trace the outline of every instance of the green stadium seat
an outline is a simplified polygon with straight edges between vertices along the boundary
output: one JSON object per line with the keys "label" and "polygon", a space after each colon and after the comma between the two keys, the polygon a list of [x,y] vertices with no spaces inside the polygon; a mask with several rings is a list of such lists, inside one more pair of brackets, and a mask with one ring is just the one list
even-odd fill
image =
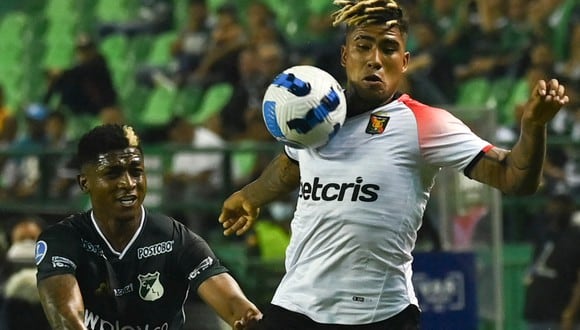
{"label": "green stadium seat", "polygon": [[233,152],[231,160],[232,168],[232,177],[235,182],[240,182],[248,179],[252,174],[255,168],[256,164],[258,160],[258,156],[257,152],[251,150],[254,145],[255,147],[255,141],[249,140],[247,141],[241,141],[237,143],[238,149]]}
{"label": "green stadium seat", "polygon": [[98,116],[92,115],[69,114],[67,117],[69,122],[67,126],[67,133],[70,138],[75,139],[80,138],[80,136],[88,131],[94,127],[100,124],[100,120],[99,120]]}
{"label": "green stadium seat", "polygon": [[189,117],[190,121],[196,124],[201,124],[203,123],[212,116],[220,112],[230,99],[233,93],[233,86],[228,83],[216,83],[208,88],[204,93],[199,109]]}
{"label": "green stadium seat", "polygon": [[49,47],[53,44],[60,44],[65,43],[74,44],[75,40],[77,36],[77,26],[75,22],[70,22],[48,21],[46,28],[42,36],[42,40],[47,47]]}
{"label": "green stadium seat", "polygon": [[175,89],[160,86],[155,88],[144,107],[143,111],[140,115],[139,120],[140,124],[146,126],[159,126],[167,124],[173,116],[173,108],[177,93],[177,89]]}
{"label": "green stadium seat", "polygon": [[504,107],[506,116],[504,119],[504,124],[509,125],[515,123],[515,109],[518,105],[527,101],[531,92],[531,90],[527,80],[522,78],[516,81],[512,87],[511,94],[505,103]]}
{"label": "green stadium seat", "polygon": [[228,3],[228,0],[208,0],[207,3],[208,7],[211,12],[215,13],[219,7],[223,5]]}
{"label": "green stadium seat", "polygon": [[140,125],[140,117],[147,102],[149,97],[152,92],[150,89],[144,87],[138,86],[133,82],[127,82],[126,84],[119,86],[120,97],[122,101],[123,109],[126,117],[128,121],[136,125]]}
{"label": "green stadium seat", "polygon": [[486,107],[486,102],[489,96],[491,85],[487,78],[479,77],[475,77],[462,82],[461,83],[458,89],[457,99],[456,102],[456,106],[470,108]]}
{"label": "green stadium seat", "polygon": [[497,122],[501,124],[506,124],[513,117],[513,113],[511,109],[506,109],[506,105],[509,98],[510,98],[515,81],[512,76],[505,76],[492,81],[490,88],[488,99],[486,101],[486,107],[497,110]]}
{"label": "green stadium seat", "polygon": [[125,61],[129,50],[129,39],[125,35],[121,34],[115,34],[110,36],[109,36],[102,41],[99,47],[104,56],[108,59],[109,63],[120,60]]}
{"label": "green stadium seat", "polygon": [[155,66],[166,65],[172,61],[171,48],[171,44],[177,39],[178,33],[173,31],[171,31],[156,36],[154,37],[152,46],[147,58],[146,62],[150,65]]}
{"label": "green stadium seat", "polygon": [[201,103],[203,96],[203,88],[193,85],[189,85],[191,86],[186,86],[179,90],[175,103],[175,114],[177,115],[189,117],[190,116],[197,111]]}
{"label": "green stadium seat", "polygon": [[17,64],[13,65],[15,66],[9,67],[0,68],[0,83],[4,90],[6,101],[10,108],[14,110],[18,108],[24,100],[25,98],[24,90],[23,86],[22,73]]}
{"label": "green stadium seat", "polygon": [[20,66],[22,61],[22,57],[24,54],[24,50],[19,47],[11,47],[8,45],[0,45],[0,69],[9,69],[15,66]]}
{"label": "green stadium seat", "polygon": [[61,42],[59,43],[52,43],[48,45],[42,59],[42,64],[43,68],[52,68],[63,69],[70,66],[72,64],[74,57],[74,47],[73,43]]}
{"label": "green stadium seat", "polygon": [[153,43],[151,36],[147,35],[138,35],[133,37],[129,43],[128,54],[132,61],[136,63],[141,63],[145,61],[148,56]]}
{"label": "green stadium seat", "polygon": [[63,24],[69,24],[78,22],[78,13],[77,13],[74,0],[48,0],[44,8],[44,16],[50,21],[59,22]]}
{"label": "green stadium seat", "polygon": [[95,17],[99,20],[105,22],[128,21],[131,17],[130,12],[126,6],[124,1],[116,0],[97,0],[97,3],[94,8],[95,12]]}
{"label": "green stadium seat", "polygon": [[0,24],[0,36],[4,37],[9,35],[14,36],[23,36],[25,33],[27,27],[31,20],[30,15],[24,12],[15,11],[4,14],[2,18]]}

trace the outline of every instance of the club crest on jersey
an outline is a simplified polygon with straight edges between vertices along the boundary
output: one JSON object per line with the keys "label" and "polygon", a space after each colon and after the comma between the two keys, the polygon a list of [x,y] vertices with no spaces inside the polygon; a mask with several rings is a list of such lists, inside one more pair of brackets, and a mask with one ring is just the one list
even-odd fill
{"label": "club crest on jersey", "polygon": [[162,297],[164,293],[164,288],[161,283],[159,279],[160,273],[156,272],[154,273],[149,273],[145,275],[138,275],[138,279],[140,284],[139,291],[139,295],[143,300],[148,301],[154,301]]}
{"label": "club crest on jersey", "polygon": [[371,134],[382,134],[385,130],[390,118],[391,117],[374,114],[371,114],[366,130],[366,133]]}

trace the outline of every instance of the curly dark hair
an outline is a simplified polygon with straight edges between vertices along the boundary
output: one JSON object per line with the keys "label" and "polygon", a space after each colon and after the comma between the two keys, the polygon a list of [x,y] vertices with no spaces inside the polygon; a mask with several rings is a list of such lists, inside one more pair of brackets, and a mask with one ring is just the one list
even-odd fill
{"label": "curly dark hair", "polygon": [[79,140],[77,148],[76,161],[79,168],[88,163],[93,162],[97,159],[98,155],[116,150],[124,149],[130,147],[135,147],[142,151],[139,137],[131,126],[115,124],[104,124],[96,127],[83,135]]}
{"label": "curly dark hair", "polygon": [[385,24],[389,26],[397,25],[403,34],[406,35],[408,30],[408,23],[404,16],[402,7],[395,0],[335,0],[333,3],[341,8],[332,14],[333,21],[333,25],[336,26],[342,23],[346,24],[348,29],[358,26],[368,24]]}

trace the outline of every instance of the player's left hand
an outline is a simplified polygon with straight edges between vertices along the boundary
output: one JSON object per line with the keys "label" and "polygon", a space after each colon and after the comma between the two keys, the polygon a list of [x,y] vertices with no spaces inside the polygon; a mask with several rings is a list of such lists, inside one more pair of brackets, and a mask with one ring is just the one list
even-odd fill
{"label": "player's left hand", "polygon": [[240,320],[236,320],[232,329],[235,330],[257,329],[257,326],[263,315],[257,310],[251,309],[246,312],[246,314]]}
{"label": "player's left hand", "polygon": [[260,212],[260,208],[253,206],[243,194],[241,191],[237,191],[224,201],[221,212],[218,219],[224,229],[224,235],[228,236],[234,233],[239,236],[248,231],[252,226],[256,220]]}
{"label": "player's left hand", "polygon": [[569,102],[569,98],[563,85],[556,79],[552,79],[548,81],[542,80],[538,81],[533,90],[524,113],[524,120],[528,120],[532,123],[538,125],[546,125],[555,115],[561,108]]}

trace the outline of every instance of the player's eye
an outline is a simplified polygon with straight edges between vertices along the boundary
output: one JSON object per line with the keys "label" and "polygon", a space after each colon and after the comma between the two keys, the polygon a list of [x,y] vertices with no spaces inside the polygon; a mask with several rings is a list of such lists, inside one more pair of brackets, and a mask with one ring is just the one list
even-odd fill
{"label": "player's eye", "polygon": [[358,43],[357,45],[356,43],[356,48],[360,50],[366,51],[371,49],[371,46],[369,44],[365,43]]}
{"label": "player's eye", "polygon": [[134,168],[129,171],[129,174],[134,177],[139,177],[143,174],[144,170],[140,168]]}

